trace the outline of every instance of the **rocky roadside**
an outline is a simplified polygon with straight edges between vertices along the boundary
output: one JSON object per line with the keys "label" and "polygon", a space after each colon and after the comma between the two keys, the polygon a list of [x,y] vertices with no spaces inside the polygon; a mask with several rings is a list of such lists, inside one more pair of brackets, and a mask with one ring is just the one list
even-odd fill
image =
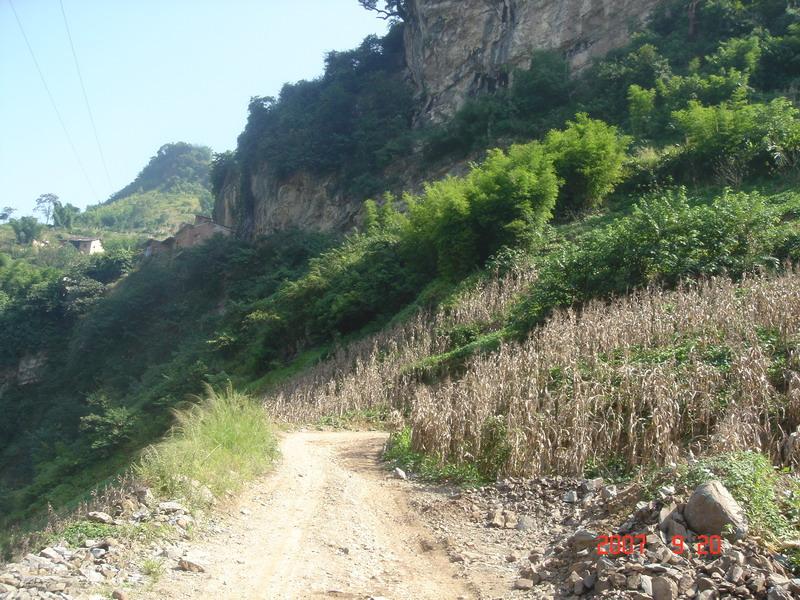
{"label": "rocky roadside", "polygon": [[[800,580],[790,573],[783,557],[770,551],[751,533],[743,511],[720,482],[710,482],[680,495],[671,485],[659,489],[655,500],[642,500],[643,492],[637,485],[614,486],[597,479],[582,480],[567,478],[507,479],[490,486],[469,490],[419,485],[411,478],[408,484],[412,507],[429,529],[436,533],[461,577],[485,599],[554,598],[619,598],[669,600],[687,599],[712,600],[727,598],[782,600],[800,597]],[[98,600],[109,597],[122,600],[143,589],[167,569],[201,574],[210,566],[193,557],[191,549],[204,535],[227,530],[219,514],[192,514],[179,502],[157,500],[145,487],[132,492],[105,511],[88,512],[79,524],[87,525],[82,531],[105,531],[109,534],[76,540],[74,535],[53,539],[51,545],[12,564],[0,567],[0,599]],[[723,534],[729,538],[714,546],[708,543],[710,536]],[[209,504],[216,501],[207,490],[197,490]],[[423,579],[431,574],[414,571],[406,576]],[[398,469],[393,476],[405,480],[408,476]],[[247,508],[238,511],[247,517]]]}
{"label": "rocky roadside", "polygon": [[[507,479],[493,486],[453,493],[445,500],[439,491],[426,494],[416,503],[419,511],[449,549],[451,560],[461,565],[463,575],[480,589],[484,598],[619,598],[668,600],[687,599],[710,600],[729,598],[781,600],[800,597],[800,580],[792,575],[781,556],[768,551],[758,540],[748,536],[747,523],[742,510],[719,481],[702,485],[686,498],[679,497],[669,485],[659,490],[657,501],[641,501],[638,487],[605,485],[601,479],[538,478],[534,479]],[[630,536],[624,553],[620,544],[597,546],[602,536]],[[715,540],[711,547],[707,540],[724,532],[733,540]]]}
{"label": "rocky roadside", "polygon": [[[196,571],[204,569],[187,555],[196,521],[184,505],[176,501],[158,501],[147,488],[140,488],[125,496],[106,511],[92,511],[72,524],[89,524],[88,531],[108,531],[114,534],[97,539],[84,538],[71,543],[64,537],[55,536],[53,543],[36,554],[29,553],[17,562],[0,565],[0,600],[28,600],[43,599],[76,600],[127,599],[130,589],[146,584],[158,575],[159,570],[168,565],[189,571]],[[213,498],[209,490],[201,490],[211,503]]]}

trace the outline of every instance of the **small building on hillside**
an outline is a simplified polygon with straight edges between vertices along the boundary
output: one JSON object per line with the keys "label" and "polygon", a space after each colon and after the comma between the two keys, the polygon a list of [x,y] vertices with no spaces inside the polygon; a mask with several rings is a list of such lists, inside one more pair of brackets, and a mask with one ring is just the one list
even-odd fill
{"label": "small building on hillside", "polygon": [[164,240],[149,239],[145,248],[144,256],[148,257],[158,255],[171,253],[175,247],[175,237],[170,237]]}
{"label": "small building on hillside", "polygon": [[183,224],[175,235],[175,246],[178,248],[192,247],[203,243],[216,235],[228,236],[232,233],[232,229],[216,223],[210,218],[205,216],[197,215],[193,224]]}
{"label": "small building on hillside", "polygon": [[160,254],[171,253],[177,249],[197,246],[217,235],[229,236],[233,233],[232,229],[214,222],[211,218],[205,216],[197,215],[193,224],[186,223],[181,226],[175,235],[161,241],[153,239],[149,240],[145,249],[145,256],[152,256]]}
{"label": "small building on hillside", "polygon": [[79,237],[74,237],[66,240],[65,244],[68,243],[75,247],[80,253],[91,255],[105,252],[101,239],[97,238]]}

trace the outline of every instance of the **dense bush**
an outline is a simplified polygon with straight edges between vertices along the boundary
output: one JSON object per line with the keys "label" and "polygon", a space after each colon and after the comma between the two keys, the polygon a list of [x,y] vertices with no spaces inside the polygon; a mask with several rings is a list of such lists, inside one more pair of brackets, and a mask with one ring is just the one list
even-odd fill
{"label": "dense bush", "polygon": [[551,218],[558,191],[558,183],[551,159],[540,143],[513,146],[506,152],[492,149],[483,164],[473,167],[467,176],[460,179],[450,178],[428,185],[420,198],[405,197],[408,204],[408,224],[405,235],[408,251],[415,254],[417,262],[448,277],[460,277],[479,266],[502,247],[524,245],[533,233]]}
{"label": "dense bush", "polygon": [[[255,375],[240,368],[241,357],[248,352],[246,344],[232,354],[210,342],[222,336],[249,311],[252,303],[275,292],[285,279],[296,279],[304,272],[308,259],[330,245],[328,236],[294,232],[251,245],[232,239],[219,239],[171,257],[152,259],[131,272],[133,257],[129,249],[111,244],[107,254],[89,257],[66,248],[57,250],[67,255],[56,261],[43,250],[22,260],[0,260],[0,364],[1,372],[15,371],[23,356],[45,357],[37,384],[7,387],[0,398],[0,409],[6,417],[0,423],[0,471],[12,491],[0,498],[4,516],[11,519],[45,508],[48,502],[61,506],[113,471],[131,453],[164,433],[171,423],[169,409],[181,405],[190,394],[200,393],[204,382],[217,384],[227,379],[226,369],[239,371],[244,378]],[[228,292],[231,296],[225,316],[219,311]],[[248,365],[263,374],[267,364]],[[58,266],[39,266],[39,259]]]}
{"label": "dense bush", "polygon": [[632,140],[620,134],[617,128],[600,121],[591,119],[584,113],[580,113],[574,122],[568,122],[565,130],[553,130],[546,136],[545,147],[552,158],[559,177],[564,183],[559,195],[558,208],[560,212],[575,211],[599,206],[624,178],[624,168],[627,157],[626,152]]}
{"label": "dense bush", "polygon": [[538,280],[518,309],[513,319],[514,329],[523,334],[539,323],[555,308],[575,305],[591,298],[622,294],[651,283],[674,285],[683,278],[723,273],[738,276],[761,265],[774,265],[774,228],[778,221],[778,213],[766,206],[758,194],[726,193],[709,205],[692,206],[683,190],[643,200],[631,215],[602,228],[591,231],[573,243],[569,242],[545,260]]}
{"label": "dense bush", "polygon": [[715,106],[703,106],[693,100],[687,109],[675,112],[674,117],[678,127],[686,137],[686,149],[689,160],[697,171],[728,169],[734,170],[732,175],[741,179],[751,173],[762,175],[768,174],[777,169],[797,167],[800,162],[800,112],[786,98],[778,98],[767,104],[757,103],[733,102]]}
{"label": "dense bush", "polygon": [[[402,26],[396,24],[384,38],[369,36],[359,48],[345,52],[330,52],[326,58],[324,75],[318,79],[284,85],[279,97],[254,97],[250,104],[247,126],[239,138],[236,159],[245,175],[261,163],[267,163],[277,176],[285,177],[300,170],[307,170],[316,173],[338,173],[345,185],[361,193],[376,193],[382,189],[363,189],[369,174],[386,167],[394,157],[407,152],[413,110],[412,93],[403,76]],[[215,181],[219,182],[223,175],[215,168]]]}

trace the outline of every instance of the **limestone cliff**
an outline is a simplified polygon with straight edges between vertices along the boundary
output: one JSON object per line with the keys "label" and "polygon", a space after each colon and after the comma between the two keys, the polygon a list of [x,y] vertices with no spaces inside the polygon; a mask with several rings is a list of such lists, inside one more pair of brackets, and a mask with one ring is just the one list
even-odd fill
{"label": "limestone cliff", "polygon": [[405,33],[407,65],[423,105],[422,117],[435,121],[441,120],[452,114],[469,96],[508,85],[510,73],[517,67],[528,68],[533,50],[541,49],[559,49],[564,52],[576,71],[586,66],[592,59],[624,44],[662,0],[409,0],[409,16]]}
{"label": "limestone cliff", "polygon": [[[471,96],[492,91],[509,84],[515,68],[529,68],[532,52],[538,49],[558,49],[565,53],[574,69],[585,67],[592,59],[626,43],[661,0],[407,0],[407,16],[404,34],[406,68],[419,100],[417,122],[440,121],[451,115]],[[216,199],[215,219],[224,225],[235,228],[243,237],[251,237],[284,229],[347,230],[357,224],[362,198],[346,197],[335,175],[321,176],[301,171],[287,178],[276,178],[268,164],[260,164],[244,178],[230,173]],[[400,177],[405,187],[415,188],[420,175]]]}
{"label": "limestone cliff", "polygon": [[[336,176],[318,176],[304,172],[297,173],[286,179],[279,179],[272,174],[268,165],[264,163],[258,171],[241,183],[238,177],[229,177],[216,200],[214,221],[235,229],[243,237],[253,237],[294,228],[319,231],[344,231],[354,228],[361,205],[360,200],[346,198],[339,190]],[[245,192],[239,188],[243,183],[250,186]]]}

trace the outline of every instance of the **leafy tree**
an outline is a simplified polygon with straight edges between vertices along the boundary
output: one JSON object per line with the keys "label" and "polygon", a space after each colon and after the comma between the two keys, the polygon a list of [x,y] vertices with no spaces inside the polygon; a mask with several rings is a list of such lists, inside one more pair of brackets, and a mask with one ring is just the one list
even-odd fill
{"label": "leafy tree", "polygon": [[469,174],[463,179],[450,178],[428,185],[421,198],[406,197],[409,223],[405,241],[409,252],[416,255],[418,264],[430,264],[447,277],[458,277],[481,265],[502,247],[524,245],[533,233],[549,220],[558,194],[558,183],[551,158],[540,143],[512,146],[507,152],[497,149],[491,151],[483,164],[473,166]]}
{"label": "leafy tree", "polygon": [[515,110],[521,115],[531,118],[540,117],[547,112],[569,102],[569,93],[571,88],[569,64],[564,57],[563,53],[554,51],[538,51],[533,54],[529,70],[517,70],[514,74],[511,90],[511,101]]}
{"label": "leafy tree", "polygon": [[112,203],[137,193],[152,191],[161,191],[169,193],[175,193],[185,190],[187,186],[191,188],[201,187],[207,189],[209,185],[209,173],[212,156],[212,151],[208,147],[194,145],[183,142],[164,144],[137,176],[134,181],[110,197],[107,203]]}
{"label": "leafy tree", "polygon": [[50,193],[40,195],[37,199],[35,211],[41,213],[45,218],[45,224],[49,225],[51,217],[55,209],[55,206],[59,203],[59,199],[57,195]]}
{"label": "leafy tree", "polygon": [[131,410],[126,407],[113,405],[106,395],[99,393],[93,393],[87,399],[87,404],[98,412],[93,412],[81,418],[80,429],[90,438],[90,448],[107,454],[112,450],[129,439],[135,425],[135,418]]}
{"label": "leafy tree", "polygon": [[122,247],[110,248],[105,252],[91,256],[92,262],[86,272],[87,276],[99,282],[108,284],[118,279],[132,270],[134,265],[135,255],[134,251],[128,248]]}
{"label": "leafy tree", "polygon": [[69,230],[71,229],[76,216],[80,215],[80,209],[69,203],[63,205],[57,200],[53,205],[53,223],[54,227]]}
{"label": "leafy tree", "polygon": [[[394,157],[407,153],[414,106],[412,92],[403,75],[403,52],[402,27],[394,26],[384,38],[369,35],[357,49],[344,52],[330,52],[326,58],[324,75],[316,80],[284,85],[278,98],[258,97],[251,99],[247,126],[239,138],[235,160],[225,159],[227,166],[235,165],[244,182],[261,164],[267,164],[278,177],[286,177],[301,170],[319,174],[338,174],[348,191],[364,194],[380,193],[381,187],[365,190],[373,180],[369,176],[384,169]],[[248,184],[241,187],[245,202],[250,202]],[[216,185],[220,182],[219,171],[215,177]]]}
{"label": "leafy tree", "polygon": [[6,207],[0,209],[0,222],[7,221],[16,210],[12,207]]}
{"label": "leafy tree", "polygon": [[656,98],[657,95],[655,90],[647,90],[635,84],[630,86],[628,94],[630,121],[631,130],[637,135],[642,138],[646,137],[652,133]]}
{"label": "leafy tree", "polygon": [[210,179],[213,197],[217,197],[230,174],[237,168],[235,151],[227,151],[222,153],[215,153],[212,160],[210,171]]}
{"label": "leafy tree", "polygon": [[406,20],[408,17],[408,9],[406,0],[359,0],[359,3],[368,10],[375,12],[382,18],[386,20],[397,20],[395,19]]}
{"label": "leafy tree", "polygon": [[776,240],[775,232],[778,216],[758,194],[726,193],[715,199],[712,205],[691,206],[684,189],[643,200],[630,215],[601,228],[592,229],[573,243],[567,243],[560,251],[550,254],[542,265],[538,281],[516,311],[515,327],[523,334],[542,321],[554,308],[575,305],[591,298],[614,296],[651,283],[673,286],[688,277],[723,274],[736,277],[754,269],[773,263]]}
{"label": "leafy tree", "polygon": [[34,217],[26,216],[19,219],[11,219],[9,222],[14,231],[17,242],[22,245],[28,245],[38,238],[45,227]]}
{"label": "leafy tree", "polygon": [[566,130],[553,130],[546,137],[545,146],[548,152],[553,158],[557,174],[563,180],[564,184],[559,195],[558,208],[561,212],[578,211],[599,206],[624,178],[624,168],[627,157],[627,150],[631,143],[632,139],[621,134],[617,128],[598,120],[591,119],[584,113],[579,113],[574,121],[568,122]]}

